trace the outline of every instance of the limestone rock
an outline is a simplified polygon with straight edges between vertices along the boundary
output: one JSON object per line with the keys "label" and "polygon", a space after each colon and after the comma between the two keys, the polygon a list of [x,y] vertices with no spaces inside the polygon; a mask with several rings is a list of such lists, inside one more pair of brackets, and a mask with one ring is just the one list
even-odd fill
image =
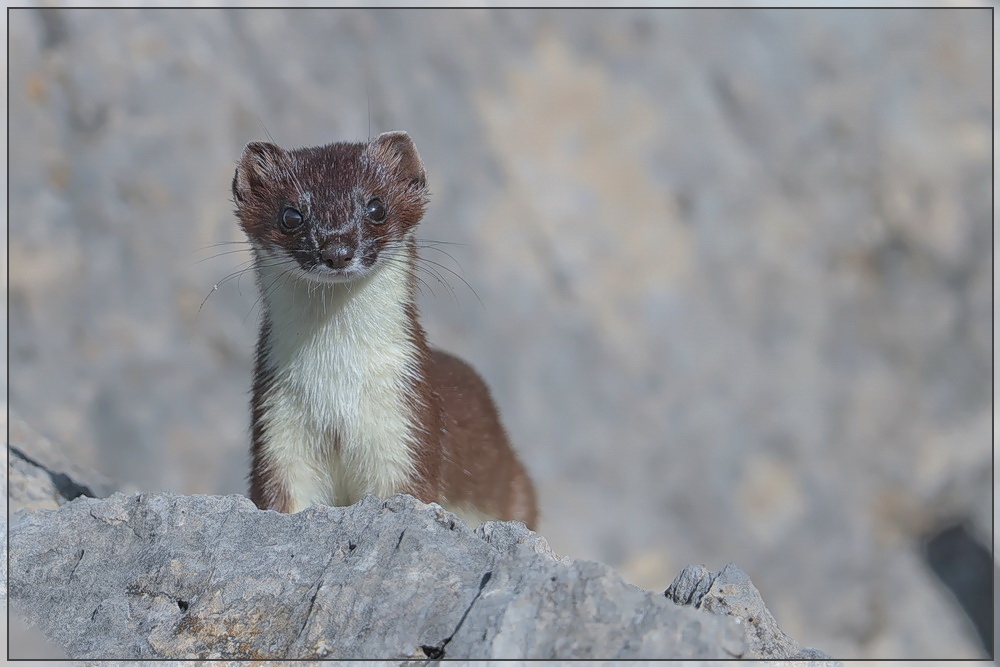
{"label": "limestone rock", "polygon": [[113,489],[111,482],[93,471],[74,462],[64,446],[36,432],[12,410],[9,415],[9,424],[7,448],[9,478],[6,479],[9,493],[4,495],[10,502],[12,512],[21,509],[54,509],[80,496],[101,497],[108,495]]}
{"label": "limestone rock", "polygon": [[688,565],[678,575],[664,593],[666,597],[678,604],[691,606],[718,614],[737,618],[748,627],[746,634],[751,654],[768,659],[791,660],[829,660],[831,656],[812,648],[804,648],[785,634],[780,628],[746,573],[731,562],[718,572],[710,572],[703,566]]}
{"label": "limestone rock", "polygon": [[629,585],[607,566],[592,562],[563,560],[552,554],[543,538],[514,523],[486,523],[475,531],[436,505],[425,505],[407,495],[384,500],[370,496],[350,508],[313,507],[292,516],[257,509],[243,496],[114,495],[105,499],[78,498],[57,510],[21,511],[11,525],[10,605],[75,659],[112,659],[443,658],[710,658],[753,657],[740,625],[730,618],[676,605],[673,601]]}

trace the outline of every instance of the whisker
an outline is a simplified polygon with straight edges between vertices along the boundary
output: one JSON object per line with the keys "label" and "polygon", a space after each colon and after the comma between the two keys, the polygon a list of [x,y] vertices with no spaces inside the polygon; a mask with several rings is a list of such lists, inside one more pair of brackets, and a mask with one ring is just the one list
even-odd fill
{"label": "whisker", "polygon": [[[266,269],[278,267],[287,264],[294,266],[294,260],[286,258],[275,258],[270,263],[253,261],[253,266],[246,268],[238,272],[237,286],[238,292],[242,297],[242,291],[240,281],[245,274],[251,271],[251,269]],[[227,279],[232,277],[237,274],[231,274]]]}
{"label": "whisker", "polygon": [[469,244],[451,241],[436,240],[425,238],[414,238],[415,242],[419,244],[428,244],[421,247],[430,247],[430,245],[449,245],[459,247],[468,247]]}
{"label": "whisker", "polygon": [[[422,250],[424,249],[436,251],[444,255],[458,266],[459,270],[464,272],[464,268],[460,262],[450,253],[439,246],[444,245],[449,246],[464,247],[468,244],[447,242],[441,241],[435,241],[421,240],[417,248]],[[418,255],[418,259],[424,259],[423,255]]]}
{"label": "whisker", "polygon": [[[272,289],[278,281],[291,275],[290,271],[286,270],[277,274],[273,280],[266,286],[263,286],[258,297],[251,306],[249,310],[244,318],[243,323],[245,324],[248,317],[253,311],[263,300],[266,294],[270,293]],[[286,260],[270,265],[268,268],[279,265],[286,262]]]}
{"label": "whisker", "polygon": [[228,241],[224,241],[200,247],[194,250],[194,252],[198,252],[218,247],[229,245],[251,245],[251,242],[247,240],[230,240]]}
{"label": "whisker", "polygon": [[[456,304],[460,304],[454,289],[451,285],[442,279],[439,275],[431,273],[424,267],[416,267],[420,270],[434,278],[438,283],[444,286],[448,290]],[[430,286],[430,284],[419,275],[415,273],[415,278],[421,281],[427,288],[436,299],[436,294]]]}
{"label": "whisker", "polygon": [[[458,302],[457,294],[451,285],[437,269],[445,270],[459,279],[474,295],[481,306],[485,309],[483,302],[474,288],[466,281],[462,275],[446,265],[427,258],[419,254],[415,254],[415,268],[422,271],[431,276],[450,291],[454,299]],[[392,247],[389,257],[406,263],[408,258],[403,254],[407,252],[406,246]],[[434,241],[426,239],[416,239],[417,243],[439,243],[447,245],[465,245],[456,243]],[[448,253],[431,245],[426,245],[425,247],[437,250],[449,256],[461,269],[461,265]]]}
{"label": "whisker", "polygon": [[418,290],[422,291],[425,287],[431,294],[435,299],[437,298],[436,294],[431,287],[428,282],[418,275],[413,276],[419,283]]}
{"label": "whisker", "polygon": [[227,251],[218,253],[195,261],[193,265],[197,265],[220,257],[233,254],[245,253],[251,250],[248,248],[242,248],[240,249]]}
{"label": "whisker", "polygon": [[201,312],[203,307],[212,294],[214,294],[218,289],[218,283],[216,283],[200,304],[195,318],[195,323],[197,323]]}
{"label": "whisker", "polygon": [[474,295],[485,311],[485,306],[474,288],[457,272],[443,264],[427,259],[428,258],[418,256],[416,261],[431,264],[450,273],[463,282],[463,283]]}
{"label": "whisker", "polygon": [[[245,273],[253,269],[253,259],[241,263],[241,267],[224,277],[213,285],[213,287],[202,301],[196,314],[195,323],[199,319],[201,311],[208,300],[214,293],[218,291],[220,286],[231,280],[235,277],[240,277]],[[248,264],[251,266],[246,266]]]}
{"label": "whisker", "polygon": [[[441,275],[427,267],[419,265],[414,265],[414,269],[423,271],[428,275],[432,277],[447,288],[458,303],[454,290],[451,286]],[[393,254],[384,253],[381,260],[387,263],[408,268],[409,266],[408,257],[404,256],[400,253]],[[428,282],[419,275],[415,273],[414,278],[436,298],[436,294]]]}
{"label": "whisker", "polygon": [[[226,276],[215,285],[219,286],[224,284],[235,278],[242,277],[242,275],[254,269],[255,265],[254,260],[251,259],[244,262],[234,271]],[[242,292],[240,292],[241,296]]]}
{"label": "whisker", "polygon": [[[460,271],[464,272],[464,267],[462,267],[461,263],[456,260],[451,254],[446,251],[436,247],[428,247],[427,249],[436,251],[441,253],[453,261],[458,267]],[[419,259],[423,259],[422,257]]]}
{"label": "whisker", "polygon": [[432,268],[424,265],[418,262],[414,265],[414,269],[432,277],[440,284],[444,286],[448,289],[456,303],[459,303],[456,292],[450,284],[439,272]]}

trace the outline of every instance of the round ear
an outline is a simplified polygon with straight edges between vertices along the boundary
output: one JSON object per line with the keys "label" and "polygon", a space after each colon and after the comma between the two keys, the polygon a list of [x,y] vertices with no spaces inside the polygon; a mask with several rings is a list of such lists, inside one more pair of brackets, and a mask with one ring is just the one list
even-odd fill
{"label": "round ear", "polygon": [[251,142],[246,145],[237,166],[232,183],[233,196],[237,204],[244,202],[250,193],[265,183],[280,176],[288,165],[288,155],[286,151],[273,143],[263,142]]}
{"label": "round ear", "polygon": [[423,163],[417,151],[415,144],[407,132],[403,131],[392,131],[381,134],[372,141],[371,148],[397,164],[397,172],[409,181],[410,185],[422,188],[426,186],[426,175]]}

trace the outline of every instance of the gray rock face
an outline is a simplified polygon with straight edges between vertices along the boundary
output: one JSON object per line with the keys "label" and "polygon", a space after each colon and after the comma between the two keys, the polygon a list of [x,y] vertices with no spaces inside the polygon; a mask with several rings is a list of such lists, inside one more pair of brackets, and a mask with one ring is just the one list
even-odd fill
{"label": "gray rock face", "polygon": [[[85,497],[108,489],[108,483],[59,457],[60,446],[40,436],[15,416],[10,447],[10,503],[18,512],[12,533],[11,602],[14,611],[10,652],[13,657],[107,659],[337,657],[395,658],[514,657],[602,658],[613,657],[785,657],[825,659],[825,654],[803,649],[779,630],[747,576],[732,565],[724,570],[741,590],[740,605],[701,605],[717,576],[687,567],[667,592],[667,600],[627,584],[607,566],[592,562],[564,560],[553,554],[544,538],[515,523],[487,522],[474,531],[437,506],[427,506],[406,495],[382,501],[370,496],[352,508],[314,508],[293,516],[259,511],[242,496],[115,495],[105,501]],[[767,635],[759,633],[760,619],[769,619]],[[703,609],[695,614],[672,603]],[[91,487],[80,483],[75,476],[91,480]]]}
{"label": "gray rock face", "polygon": [[665,591],[665,596],[678,604],[688,605],[715,613],[739,618],[746,626],[746,636],[749,646],[749,654],[760,658],[783,660],[819,660],[830,659],[827,655],[813,648],[804,648],[785,634],[765,606],[759,593],[746,574],[734,564],[729,564],[720,571],[711,573],[703,566],[686,566]]}
{"label": "gray rock face", "polygon": [[110,481],[88,469],[73,462],[65,447],[37,433],[12,410],[9,414],[9,437],[7,452],[9,466],[5,478],[9,489],[4,498],[9,498],[12,510],[27,509],[54,509],[80,496],[101,497],[111,494],[113,488]]}
{"label": "gray rock face", "polygon": [[402,495],[383,501],[370,496],[349,508],[313,507],[293,516],[259,511],[243,496],[114,495],[106,499],[78,499],[58,509],[18,513],[11,526],[10,605],[75,659],[212,658],[216,659],[341,658],[709,658],[752,657],[742,628],[733,619],[679,606],[662,596],[630,586],[607,566],[591,562],[560,560],[552,554],[543,538],[514,523],[486,523],[474,532],[446,511]]}

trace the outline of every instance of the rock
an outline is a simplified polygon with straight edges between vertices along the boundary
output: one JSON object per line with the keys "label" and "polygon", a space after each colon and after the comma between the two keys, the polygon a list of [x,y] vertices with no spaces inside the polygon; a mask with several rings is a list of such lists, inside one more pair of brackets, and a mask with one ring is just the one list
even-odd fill
{"label": "rock", "polygon": [[718,614],[738,618],[747,628],[746,636],[750,653],[757,657],[781,660],[830,660],[830,656],[813,648],[804,648],[785,634],[780,628],[746,573],[731,562],[720,571],[711,573],[703,566],[688,565],[677,576],[664,593],[667,598],[678,604],[691,606]]}
{"label": "rock", "polygon": [[12,512],[22,509],[54,509],[80,496],[101,497],[109,495],[113,489],[111,482],[95,472],[73,462],[66,447],[43,436],[35,431],[14,412],[10,410],[7,449],[9,477],[5,478],[8,483],[10,508]]}
{"label": "rock", "polygon": [[[826,660],[826,654],[799,646],[778,629],[748,577],[734,565],[710,576],[704,568],[686,567],[665,594],[671,602],[738,618],[757,633],[744,636],[733,623],[704,622],[626,583],[604,564],[563,559],[552,552],[544,538],[513,522],[486,522],[473,531],[443,510],[401,495],[384,502],[371,496],[352,508],[314,508],[294,516],[259,511],[244,497],[117,495],[106,501],[70,502],[110,491],[109,481],[70,461],[63,446],[39,435],[12,413],[9,443],[11,503],[13,510],[48,510],[71,504],[61,512],[20,511],[13,534],[12,655],[25,658],[104,657],[153,658],[326,657],[346,654],[362,646],[362,657],[576,657],[684,657],[753,656]],[[727,597],[710,595],[724,584],[741,587],[740,604],[715,604]],[[50,548],[59,533],[81,536],[74,542]],[[425,581],[437,575],[431,590],[406,585]],[[108,557],[131,567],[106,568]],[[36,625],[24,627],[22,613]],[[245,544],[259,547],[247,555]],[[371,602],[359,608],[358,597]]]}
{"label": "rock", "polygon": [[[55,510],[21,511],[13,517],[10,534],[10,605],[74,659],[141,659],[418,658],[700,658],[804,656],[800,650],[779,651],[745,637],[746,625],[703,608],[715,589],[710,586],[694,607],[677,605],[672,599],[628,585],[611,568],[594,562],[563,560],[553,554],[543,538],[518,524],[487,522],[474,531],[437,505],[426,505],[407,495],[382,500],[369,496],[350,508],[313,507],[292,516],[258,509],[243,496],[114,495],[106,499],[78,498]],[[748,609],[767,615],[748,579],[736,569],[731,581],[749,587]]]}
{"label": "rock", "polygon": [[[18,510],[55,509],[78,497],[85,496],[106,496],[112,492],[113,486],[110,481],[92,470],[73,461],[79,451],[43,436],[30,427],[14,410],[9,410],[0,417],[8,438],[5,449],[6,462],[0,474],[3,483],[2,496],[3,510],[0,514],[0,584],[0,599],[7,600],[7,517]],[[9,654],[29,658],[66,659],[65,653],[43,637],[37,627],[27,627],[16,612],[3,619],[3,626],[9,629]]]}

